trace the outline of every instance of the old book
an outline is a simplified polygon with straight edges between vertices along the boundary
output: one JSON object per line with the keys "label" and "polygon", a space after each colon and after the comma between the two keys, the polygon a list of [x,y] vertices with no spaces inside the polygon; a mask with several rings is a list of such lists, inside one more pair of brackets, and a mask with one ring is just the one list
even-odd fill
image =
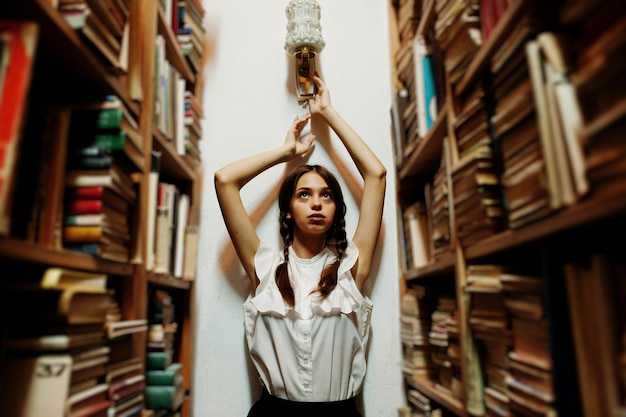
{"label": "old book", "polygon": [[135,320],[125,320],[114,322],[107,322],[104,327],[106,332],[109,339],[112,339],[134,333],[143,332],[148,331],[147,320],[143,319],[137,319]]}
{"label": "old book", "polygon": [[6,303],[22,322],[27,323],[70,324],[86,324],[103,323],[108,305],[109,295],[108,290],[97,288],[12,288],[4,291],[6,298]]}
{"label": "old book", "polygon": [[41,167],[37,189],[36,212],[34,216],[37,220],[37,242],[42,245],[59,249],[62,245],[62,234],[61,230],[63,211],[64,178],[66,167],[67,147],[71,112],[68,106],[63,108],[51,108],[45,112],[46,129],[43,137]]}
{"label": "old book", "polygon": [[2,383],[3,388],[0,392],[0,396],[3,406],[3,413],[8,416],[33,417],[47,416],[54,417],[65,417],[65,405],[68,392],[71,370],[71,356],[66,354],[51,354],[25,358],[10,358],[5,362],[4,377]]}
{"label": "old book", "polygon": [[3,72],[3,81],[0,91],[0,235],[5,235],[9,233],[11,224],[12,197],[16,182],[16,169],[18,158],[20,154],[20,145],[22,134],[22,125],[27,106],[27,97],[29,89],[35,52],[38,41],[39,26],[34,22],[1,21],[0,26],[0,33],[3,39],[1,53],[6,63]]}

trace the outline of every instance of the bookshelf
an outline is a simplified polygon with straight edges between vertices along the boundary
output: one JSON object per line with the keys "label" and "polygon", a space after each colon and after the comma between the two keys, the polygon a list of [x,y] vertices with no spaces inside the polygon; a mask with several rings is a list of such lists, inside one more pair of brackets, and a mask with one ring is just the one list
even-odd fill
{"label": "bookshelf", "polygon": [[[394,94],[391,121],[395,149],[401,275],[404,366],[407,400],[413,416],[445,415],[468,416],[568,415],[573,416],[624,415],[626,400],[624,370],[624,264],[619,258],[624,249],[626,171],[618,160],[626,150],[617,133],[625,127],[624,90],[616,74],[625,69],[617,53],[626,50],[624,39],[626,12],[616,1],[599,8],[595,1],[563,1],[555,2],[483,0],[471,1],[389,0],[393,21],[391,34]],[[419,79],[420,51],[409,46],[417,39],[431,47],[436,114],[423,135],[415,132],[419,111],[411,101],[429,92]],[[444,295],[456,300],[446,325],[437,323],[432,292],[448,284],[455,288]],[[426,260],[418,265],[408,264],[415,246],[426,254]],[[404,215],[417,205],[423,208],[422,217]],[[443,232],[447,243],[437,244]],[[557,76],[559,87],[551,83]]]}
{"label": "bookshelf", "polygon": [[[191,415],[193,326],[192,309],[201,192],[201,157],[196,149],[201,135],[202,70],[198,65],[203,53],[202,4],[198,0],[147,1],[105,0],[66,1],[30,0],[8,4],[0,14],[1,92],[18,81],[24,98],[17,104],[10,101],[20,96],[11,93],[0,110],[3,123],[10,121],[18,127],[12,132],[2,131],[1,169],[3,230],[0,234],[0,293],[4,302],[0,324],[0,372],[4,387],[2,397],[9,414],[27,416],[66,416],[66,410],[83,415]],[[147,397],[145,373],[170,363],[183,364],[175,385],[159,387],[162,408],[150,410],[148,406],[160,402]],[[59,302],[33,302],[28,318],[11,316],[10,299],[51,299],[59,293]],[[29,370],[55,366],[53,361],[69,366],[46,382]],[[37,31],[24,35],[24,44],[34,43],[34,54],[22,56],[21,41],[12,27],[23,28],[27,23]],[[44,275],[61,270],[62,282],[42,289]],[[88,234],[71,243],[69,224]],[[166,183],[172,200],[166,206],[158,189]],[[4,383],[17,371],[25,376],[13,385]],[[121,145],[103,141],[106,135],[122,137]],[[166,219],[159,227],[157,211]],[[82,300],[97,299],[100,305],[86,303]],[[71,172],[76,172],[77,181],[70,183]],[[12,107],[24,109],[16,114],[9,112]],[[164,362],[155,366],[155,356]],[[193,49],[187,45],[193,35]]]}

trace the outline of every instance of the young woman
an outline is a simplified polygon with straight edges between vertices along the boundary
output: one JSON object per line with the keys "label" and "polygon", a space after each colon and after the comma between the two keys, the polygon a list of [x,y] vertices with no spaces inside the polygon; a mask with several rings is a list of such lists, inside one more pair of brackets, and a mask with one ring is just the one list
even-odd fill
{"label": "young woman", "polygon": [[[290,127],[283,145],[227,165],[215,173],[215,187],[225,223],[241,263],[252,284],[253,291],[244,304],[244,322],[249,354],[259,374],[264,390],[261,399],[254,404],[247,417],[356,417],[360,415],[355,406],[354,397],[361,391],[366,369],[366,351],[369,334],[372,303],[361,291],[369,276],[373,257],[381,226],[386,180],[386,169],[358,134],[349,126],[332,105],[327,87],[319,76],[313,75],[319,93],[308,101],[310,114],[297,118]],[[312,152],[313,135],[304,141],[300,134],[312,115],[318,115],[332,128],[348,151],[363,179],[363,191],[358,224],[351,240],[347,239],[345,227],[345,206],[342,191],[335,177],[326,169],[320,166],[301,165],[286,177],[279,192],[280,230],[284,245],[281,251],[275,251],[259,238],[242,202],[240,191],[243,186],[268,168]]]}

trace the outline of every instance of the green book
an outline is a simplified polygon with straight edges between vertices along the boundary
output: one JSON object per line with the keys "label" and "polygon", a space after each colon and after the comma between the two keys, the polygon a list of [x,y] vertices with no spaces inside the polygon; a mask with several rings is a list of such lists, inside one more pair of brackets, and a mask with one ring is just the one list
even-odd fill
{"label": "green book", "polygon": [[101,133],[96,134],[94,141],[91,145],[102,147],[111,150],[123,150],[125,146],[126,140],[126,133],[120,130],[120,131]]}
{"label": "green book", "polygon": [[166,351],[154,351],[146,353],[146,370],[165,370],[172,362],[173,353],[170,349]]}
{"label": "green book", "polygon": [[167,369],[155,369],[147,370],[145,375],[146,381],[146,385],[171,386],[181,385],[183,376],[181,372],[182,370],[182,363],[173,363],[165,368]]}
{"label": "green book", "polygon": [[98,115],[97,123],[96,125],[98,129],[110,129],[119,128],[121,125],[123,117],[123,113],[121,109],[117,108],[108,108],[99,110]]}
{"label": "green book", "polygon": [[173,411],[178,409],[183,404],[185,392],[182,386],[153,386],[147,385],[144,390],[146,408],[151,409],[165,409]]}

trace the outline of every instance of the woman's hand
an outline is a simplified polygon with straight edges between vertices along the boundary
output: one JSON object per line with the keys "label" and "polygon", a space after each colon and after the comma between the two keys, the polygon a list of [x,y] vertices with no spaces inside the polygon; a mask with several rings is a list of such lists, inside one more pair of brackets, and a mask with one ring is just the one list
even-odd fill
{"label": "woman's hand", "polygon": [[312,144],[315,137],[313,134],[303,142],[301,136],[301,132],[311,118],[311,114],[307,114],[300,117],[296,117],[289,129],[286,136],[285,145],[289,147],[290,151],[290,155],[289,160],[297,156],[302,156],[312,150]]}
{"label": "woman's hand", "polygon": [[315,83],[317,87],[318,93],[313,97],[308,99],[309,110],[311,114],[323,113],[327,109],[331,107],[331,103],[330,94],[323,80],[319,77],[319,73],[311,74],[311,78]]}

